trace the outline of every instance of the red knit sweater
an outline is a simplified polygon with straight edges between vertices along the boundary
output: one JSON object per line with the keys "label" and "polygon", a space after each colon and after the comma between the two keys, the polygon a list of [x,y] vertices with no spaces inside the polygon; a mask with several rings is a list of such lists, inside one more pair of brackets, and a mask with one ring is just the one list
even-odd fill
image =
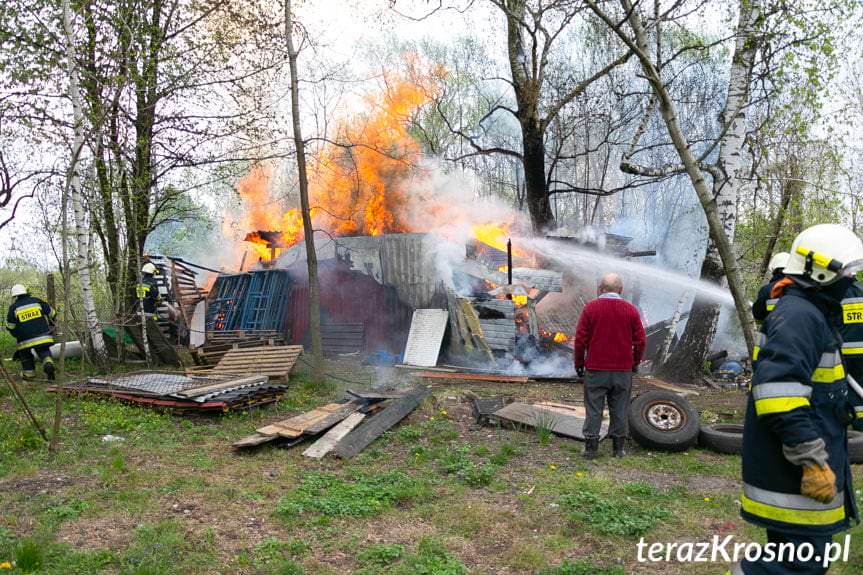
{"label": "red knit sweater", "polygon": [[[585,367],[590,370],[605,371],[629,371],[641,361],[645,346],[645,334],[637,308],[621,298],[597,298],[586,305],[579,319],[574,344],[574,363],[576,368]],[[585,352],[588,356],[585,363]]]}

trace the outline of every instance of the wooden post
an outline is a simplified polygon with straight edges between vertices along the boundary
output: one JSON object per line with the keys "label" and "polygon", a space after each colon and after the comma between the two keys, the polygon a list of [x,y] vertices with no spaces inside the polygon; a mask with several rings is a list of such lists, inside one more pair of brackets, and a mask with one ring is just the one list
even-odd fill
{"label": "wooden post", "polygon": [[52,308],[56,310],[56,296],[55,279],[53,273],[47,273],[46,276],[46,294],[47,302]]}

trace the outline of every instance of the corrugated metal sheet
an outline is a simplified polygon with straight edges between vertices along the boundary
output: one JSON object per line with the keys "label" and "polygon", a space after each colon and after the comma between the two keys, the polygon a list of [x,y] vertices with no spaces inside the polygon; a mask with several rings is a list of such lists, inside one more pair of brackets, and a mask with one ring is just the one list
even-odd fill
{"label": "corrugated metal sheet", "polygon": [[550,293],[543,298],[536,307],[536,312],[539,330],[553,333],[560,332],[570,335],[574,335],[579,317],[586,303],[585,299],[574,290],[563,293]]}
{"label": "corrugated metal sheet", "polygon": [[[396,354],[403,351],[410,325],[412,309],[399,299],[396,288],[382,285],[369,276],[350,269],[345,262],[336,260],[319,262],[319,277],[322,324],[362,324],[364,328],[364,352],[372,353],[381,350]],[[292,343],[307,345],[309,320],[308,299],[308,282],[304,278],[305,263],[295,265],[290,270],[295,279],[290,297],[289,323]]]}
{"label": "corrugated metal sheet", "polygon": [[[316,234],[316,251],[319,262],[334,260],[343,262],[351,269],[373,278],[380,284],[395,288],[401,301],[412,308],[445,308],[445,294],[428,249],[434,238],[426,234],[388,234],[377,236],[332,237]],[[305,245],[302,241],[279,256],[278,266],[288,268],[305,263]]]}

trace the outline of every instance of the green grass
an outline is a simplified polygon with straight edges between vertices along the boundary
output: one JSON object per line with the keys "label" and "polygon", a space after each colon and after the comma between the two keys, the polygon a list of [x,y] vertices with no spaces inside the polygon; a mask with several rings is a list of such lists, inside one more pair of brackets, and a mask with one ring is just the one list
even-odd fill
{"label": "green grass", "polygon": [[621,566],[602,567],[589,560],[581,560],[574,562],[567,560],[560,564],[555,566],[545,568],[539,571],[537,575],[624,575],[624,570]]}
{"label": "green grass", "polygon": [[559,500],[561,507],[573,522],[584,528],[606,535],[634,537],[646,534],[663,521],[670,519],[672,515],[668,508],[668,497],[662,496],[652,485],[640,482],[625,484],[622,490],[611,490],[600,482],[587,480],[580,483],[580,490],[562,495]]}
{"label": "green grass", "polygon": [[386,473],[371,475],[359,473],[351,480],[347,480],[333,473],[314,473],[306,476],[297,488],[279,500],[275,514],[286,519],[296,519],[304,515],[314,514],[329,517],[367,517],[379,514],[398,504],[403,504],[430,497],[430,490],[428,484],[422,480],[399,471],[391,471]]}
{"label": "green grass", "polygon": [[[51,457],[6,390],[0,390],[0,562],[15,561],[18,549],[25,564],[41,561],[36,574],[111,575],[238,573],[246,575],[359,573],[392,575],[503,572],[551,575],[639,573],[635,548],[640,532],[649,541],[707,540],[718,531],[743,541],[763,539],[763,532],[740,521],[738,513],[739,458],[698,450],[677,454],[654,453],[633,446],[632,454],[622,460],[605,457],[588,465],[580,459],[581,444],[562,437],[543,441],[533,429],[474,428],[455,389],[446,389],[348,463],[337,459],[309,460],[301,455],[303,448],[281,449],[268,446],[242,453],[230,450],[229,443],[259,427],[338,398],[340,387],[314,385],[306,377],[296,377],[284,402],[251,412],[212,417],[178,417],[108,401],[65,398],[61,450]],[[38,383],[22,387],[38,418],[49,427],[55,399]],[[667,565],[668,575],[706,575],[724,571],[725,565]],[[525,392],[522,386],[493,391],[555,398],[569,392],[558,387]],[[863,558],[863,525],[852,530],[852,562]],[[836,575],[856,574],[854,563],[831,568]],[[122,435],[124,442],[102,443],[104,434]],[[863,485],[863,468],[854,468],[856,487]],[[724,413],[731,409],[724,404],[705,408]]]}

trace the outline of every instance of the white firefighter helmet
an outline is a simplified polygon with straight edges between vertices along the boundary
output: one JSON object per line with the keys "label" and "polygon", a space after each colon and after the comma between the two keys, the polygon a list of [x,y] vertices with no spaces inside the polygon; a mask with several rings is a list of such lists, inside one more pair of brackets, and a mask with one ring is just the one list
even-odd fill
{"label": "white firefighter helmet", "polygon": [[851,230],[838,224],[819,224],[806,229],[797,236],[792,244],[790,257],[784,269],[785,274],[803,276],[823,285],[831,284],[842,276],[851,277],[863,268],[863,241]]}
{"label": "white firefighter helmet", "polygon": [[24,285],[20,284],[15,284],[11,289],[11,296],[16,297],[28,294],[28,290]]}
{"label": "white firefighter helmet", "polygon": [[780,252],[775,254],[774,254],[769,263],[769,270],[774,273],[785,268],[790,258],[790,254],[786,252]]}
{"label": "white firefighter helmet", "polygon": [[157,269],[155,265],[149,262],[145,264],[144,264],[141,270],[143,274],[147,274],[154,275],[157,273]]}

